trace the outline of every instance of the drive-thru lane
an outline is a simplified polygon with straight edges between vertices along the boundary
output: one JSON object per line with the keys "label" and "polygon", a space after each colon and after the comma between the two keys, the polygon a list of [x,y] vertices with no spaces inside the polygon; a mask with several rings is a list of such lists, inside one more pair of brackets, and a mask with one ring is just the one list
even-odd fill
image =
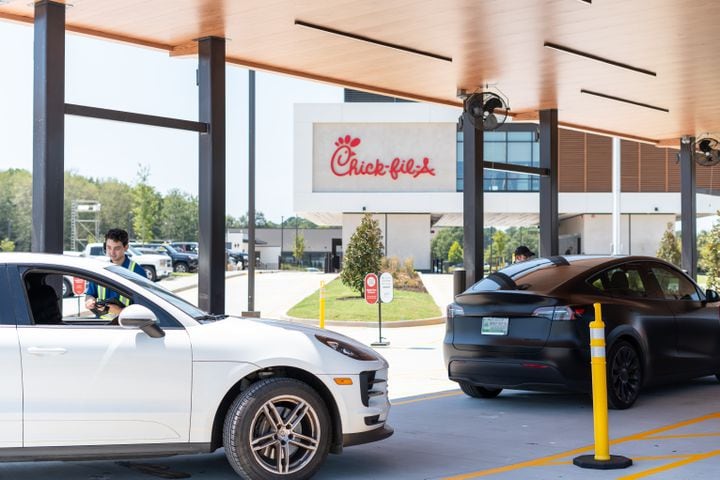
{"label": "drive-thru lane", "polygon": [[[716,479],[720,464],[720,384],[713,376],[671,387],[646,390],[634,408],[610,412],[611,453],[633,458],[634,465],[626,470],[606,471],[584,470],[572,465],[572,457],[592,452],[592,408],[589,396],[577,394],[505,391],[496,399],[472,399],[461,393],[444,376],[441,348],[443,325],[424,327],[393,328],[382,331],[392,344],[380,351],[391,361],[390,395],[394,406],[389,417],[396,434],[381,442],[347,448],[342,455],[331,455],[316,479],[452,479],[485,478],[536,480],[561,479]],[[161,478],[190,478],[200,480],[237,479],[221,451],[208,455],[122,461],[0,464],[0,479],[25,480],[48,478],[63,480],[131,480]],[[341,328],[342,332],[367,343],[375,340],[377,332],[370,328]],[[266,275],[273,290],[282,293],[285,281],[300,282],[303,275],[296,277]]]}

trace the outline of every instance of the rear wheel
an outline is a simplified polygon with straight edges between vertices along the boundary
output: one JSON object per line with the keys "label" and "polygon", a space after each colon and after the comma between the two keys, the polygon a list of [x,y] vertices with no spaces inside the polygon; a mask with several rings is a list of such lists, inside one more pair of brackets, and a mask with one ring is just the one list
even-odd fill
{"label": "rear wheel", "polygon": [[331,423],[326,405],[316,391],[306,384],[297,380],[286,378],[269,378],[256,383],[240,394],[231,406],[225,419],[223,437],[226,456],[230,464],[241,477],[263,480],[278,479],[298,480],[310,478],[320,468],[330,449]]}
{"label": "rear wheel", "polygon": [[608,401],[610,408],[617,409],[625,409],[629,408],[634,404],[638,397],[642,383],[642,369],[639,355],[635,347],[628,342],[623,340],[619,340],[613,344],[608,353],[607,362],[608,394]]}
{"label": "rear wheel", "polygon": [[481,386],[473,385],[467,382],[459,382],[460,387],[463,392],[469,396],[475,398],[495,398],[501,393],[502,389],[496,388],[488,388]]}

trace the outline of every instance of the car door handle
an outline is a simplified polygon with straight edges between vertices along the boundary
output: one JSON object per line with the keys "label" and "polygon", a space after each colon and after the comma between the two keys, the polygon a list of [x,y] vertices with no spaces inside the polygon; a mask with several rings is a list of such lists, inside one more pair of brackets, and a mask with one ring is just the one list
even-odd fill
{"label": "car door handle", "polygon": [[27,351],[29,354],[41,356],[60,355],[67,353],[67,349],[60,347],[28,347]]}

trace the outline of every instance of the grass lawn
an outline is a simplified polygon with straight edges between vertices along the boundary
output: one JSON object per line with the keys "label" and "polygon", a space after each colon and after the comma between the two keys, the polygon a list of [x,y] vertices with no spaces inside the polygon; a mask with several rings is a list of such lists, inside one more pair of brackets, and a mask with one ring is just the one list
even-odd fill
{"label": "grass lawn", "polygon": [[[378,305],[368,305],[363,298],[359,296],[357,292],[345,286],[338,278],[325,286],[326,300],[325,316],[326,320],[360,321],[378,321]],[[442,315],[438,307],[429,294],[394,289],[394,298],[392,302],[382,305],[382,317],[384,321],[424,319],[438,317]],[[319,291],[315,291],[287,312],[289,316],[300,318],[319,319]]]}

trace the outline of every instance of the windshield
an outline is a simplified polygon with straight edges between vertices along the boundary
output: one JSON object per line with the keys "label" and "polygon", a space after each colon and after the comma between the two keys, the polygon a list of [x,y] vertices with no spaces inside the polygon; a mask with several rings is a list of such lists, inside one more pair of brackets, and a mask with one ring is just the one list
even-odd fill
{"label": "windshield", "polygon": [[107,269],[127,279],[149,291],[171,304],[193,318],[203,318],[207,316],[207,313],[162,287],[149,280],[145,277],[132,272],[125,268],[115,265],[108,265]]}
{"label": "windshield", "polygon": [[548,258],[539,258],[513,264],[485,277],[470,287],[467,292],[477,292],[503,290],[527,290],[537,292],[547,292],[566,282],[588,268],[587,267],[565,263],[558,266],[558,262]]}

